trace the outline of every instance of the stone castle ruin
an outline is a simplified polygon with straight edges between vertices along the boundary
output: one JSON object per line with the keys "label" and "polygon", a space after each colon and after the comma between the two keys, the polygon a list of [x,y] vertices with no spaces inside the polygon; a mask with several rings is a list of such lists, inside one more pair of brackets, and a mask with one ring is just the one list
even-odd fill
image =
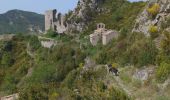
{"label": "stone castle ruin", "polygon": [[[57,14],[57,10],[49,10],[45,12],[45,29],[46,33],[49,29],[51,29],[59,34],[65,33],[69,28],[69,26],[65,20],[65,16],[60,13]],[[103,41],[102,42],[103,45],[107,45],[113,38],[117,38],[118,36],[118,32],[114,30],[109,30],[105,28],[105,24],[101,23],[99,23],[98,25],[97,23],[97,28],[94,32],[94,33],[90,35],[90,41],[93,46],[97,45],[97,44],[99,41]]]}
{"label": "stone castle ruin", "polygon": [[65,22],[65,17],[60,13],[57,14],[57,10],[55,9],[53,10],[49,10],[45,12],[45,31],[48,31],[49,29],[53,29],[51,30],[58,32],[56,33],[60,34],[64,33],[67,29],[67,24]]}
{"label": "stone castle ruin", "polygon": [[90,41],[93,46],[96,46],[98,42],[102,40],[102,44],[105,45],[107,45],[113,38],[117,38],[118,36],[118,32],[114,30],[109,30],[105,29],[105,24],[101,23],[99,23],[98,25],[97,23],[97,28],[92,35],[91,33],[90,36]]}

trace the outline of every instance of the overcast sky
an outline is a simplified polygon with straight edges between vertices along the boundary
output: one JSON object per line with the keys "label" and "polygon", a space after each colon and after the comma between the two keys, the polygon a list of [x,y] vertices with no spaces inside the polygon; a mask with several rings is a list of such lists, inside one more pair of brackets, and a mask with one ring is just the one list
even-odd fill
{"label": "overcast sky", "polygon": [[[43,14],[45,10],[52,9],[56,9],[60,12],[65,13],[69,10],[71,10],[75,8],[78,1],[79,0],[0,0],[0,13],[3,13],[9,10],[16,9],[24,10],[27,11],[31,11],[39,13],[42,13]],[[129,0],[132,1],[140,1],[138,0]]]}

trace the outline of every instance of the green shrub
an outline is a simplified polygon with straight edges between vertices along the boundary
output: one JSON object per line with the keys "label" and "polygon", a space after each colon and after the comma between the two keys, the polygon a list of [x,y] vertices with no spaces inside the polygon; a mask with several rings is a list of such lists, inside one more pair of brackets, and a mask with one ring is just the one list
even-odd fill
{"label": "green shrub", "polygon": [[148,13],[151,14],[152,17],[154,17],[159,13],[160,9],[160,5],[156,3],[154,4],[152,4],[147,10]]}
{"label": "green shrub", "polygon": [[154,44],[155,43],[149,40],[141,39],[143,40],[138,41],[131,46],[128,52],[129,59],[131,64],[133,64],[139,67],[140,67],[150,64],[155,64],[156,58],[158,52]]}
{"label": "green shrub", "polygon": [[40,48],[41,46],[41,44],[37,36],[33,35],[31,37],[30,35],[29,42],[29,46],[30,46],[32,51],[34,51]]}
{"label": "green shrub", "polygon": [[170,43],[170,36],[169,32],[164,31],[163,33],[164,37],[161,41],[160,46],[160,51],[158,56],[157,57],[157,63],[159,66],[161,62],[166,62],[166,63],[170,62],[170,45],[169,47]]}
{"label": "green shrub", "polygon": [[157,38],[159,36],[158,31],[158,27],[157,26],[153,26],[153,25],[149,27],[149,32],[152,39]]}
{"label": "green shrub", "polygon": [[169,77],[170,73],[170,64],[168,63],[162,62],[158,68],[156,72],[156,77],[159,82],[163,82]]}
{"label": "green shrub", "polygon": [[13,76],[9,74],[4,77],[4,82],[3,80],[4,83],[1,88],[2,90],[0,91],[3,91],[7,93],[11,93],[16,92],[16,87],[17,89],[16,85],[17,81],[16,83],[16,78]]}
{"label": "green shrub", "polygon": [[14,60],[11,55],[11,53],[5,52],[4,53],[2,57],[1,62],[2,66],[6,67],[10,67],[13,63],[14,65]]}
{"label": "green shrub", "polygon": [[135,78],[132,82],[133,86],[137,87],[135,88],[140,88],[142,86],[142,82],[140,80],[136,79]]}
{"label": "green shrub", "polygon": [[12,51],[13,46],[12,41],[6,41],[8,42],[4,42],[4,48],[3,46],[4,51],[8,52]]}
{"label": "green shrub", "polygon": [[42,62],[39,62],[39,63],[34,70],[31,77],[29,78],[28,79],[29,82],[32,83],[36,83],[34,82],[38,83],[36,82],[42,83],[46,83],[51,82],[55,80],[55,75],[54,75],[56,71],[56,67],[54,65],[46,64]]}
{"label": "green shrub", "polygon": [[163,30],[169,27],[170,25],[170,17],[169,17],[165,20],[167,21],[162,21],[161,26],[162,30]]}
{"label": "green shrub", "polygon": [[[75,70],[68,74],[64,81],[63,80],[62,88],[60,92],[60,93],[64,96],[60,98],[75,100],[80,99],[94,100],[129,100],[129,98],[124,92],[113,87],[108,87],[103,81],[106,77],[107,73],[107,69],[103,66],[100,67],[94,70],[93,68],[92,68],[87,71],[83,71],[80,69]],[[78,94],[76,93],[77,91],[78,93]],[[80,76],[81,74],[81,78]]]}
{"label": "green shrub", "polygon": [[166,55],[170,57],[170,36],[169,32],[164,32],[164,34],[165,38],[161,41],[161,46],[160,44],[162,52]]}
{"label": "green shrub", "polygon": [[57,100],[57,99],[59,96],[60,95],[56,92],[54,92],[49,96],[49,100]]}
{"label": "green shrub", "polygon": [[49,91],[49,87],[48,86],[43,84],[38,83],[34,84],[36,83],[32,84],[30,84],[25,86],[25,87],[20,90],[19,99],[20,100],[47,100],[50,98],[48,97]]}
{"label": "green shrub", "polygon": [[55,37],[57,36],[57,33],[51,29],[49,29],[46,34],[47,37],[52,37],[50,38]]}
{"label": "green shrub", "polygon": [[118,40],[122,40],[126,38],[127,36],[128,30],[124,28],[123,28],[120,33],[118,37]]}
{"label": "green shrub", "polygon": [[105,52],[100,52],[96,54],[98,55],[95,56],[95,60],[96,60],[98,64],[107,64],[108,60],[107,62],[108,56]]}

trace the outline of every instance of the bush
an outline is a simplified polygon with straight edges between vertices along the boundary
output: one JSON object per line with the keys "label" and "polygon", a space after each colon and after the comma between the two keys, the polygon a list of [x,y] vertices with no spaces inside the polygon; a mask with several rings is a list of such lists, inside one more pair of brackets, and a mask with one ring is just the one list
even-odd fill
{"label": "bush", "polygon": [[29,44],[31,48],[32,51],[34,51],[40,48],[41,46],[41,45],[40,41],[39,41],[37,36],[33,35],[32,35],[29,40]]}
{"label": "bush", "polygon": [[6,41],[8,42],[4,42],[4,48],[3,46],[4,51],[8,52],[12,51],[13,46],[12,41]]}
{"label": "bush", "polygon": [[39,62],[39,63],[36,67],[36,69],[35,67],[33,73],[32,71],[32,76],[27,79],[26,82],[29,83],[49,83],[54,81],[56,77],[55,78],[56,66],[49,64],[50,63],[47,64],[43,62]]}
{"label": "bush", "polygon": [[153,18],[159,13],[160,9],[160,5],[156,3],[152,5],[147,9],[147,11],[150,15],[151,13],[152,18]]}
{"label": "bush", "polygon": [[170,25],[170,17],[169,17],[165,20],[167,21],[162,21],[161,26],[162,30],[168,28]]}
{"label": "bush", "polygon": [[12,93],[16,92],[16,85],[14,85],[18,82],[16,82],[16,78],[12,75],[9,74],[5,76],[3,81],[4,83],[1,88],[3,89],[0,91],[5,91],[7,93]]}
{"label": "bush", "polygon": [[157,64],[161,65],[159,64],[162,62],[166,62],[166,63],[170,62],[170,36],[169,32],[164,31],[163,34],[164,34],[164,38],[161,40],[160,49],[159,55],[157,57]]}
{"label": "bush", "polygon": [[152,41],[143,39],[143,40],[138,41],[131,46],[128,52],[129,59],[131,64],[133,64],[139,67],[140,67],[150,64],[155,64],[157,54],[157,50],[153,42]]}
{"label": "bush", "polygon": [[51,29],[49,29],[46,34],[47,37],[56,37],[57,35],[57,33]]}
{"label": "bush", "polygon": [[19,100],[47,100],[50,98],[48,97],[49,91],[48,87],[49,89],[49,87],[43,84],[38,83],[36,84],[29,84],[29,85],[24,87],[24,89],[21,89],[20,92],[19,96]]}
{"label": "bush", "polygon": [[83,71],[80,69],[75,70],[69,73],[63,82],[61,91],[60,91],[63,96],[62,98],[68,100],[66,99],[73,100],[128,100],[130,99],[123,91],[119,90],[118,89],[111,86],[112,87],[107,87],[109,86],[102,81],[106,78],[107,78],[107,69],[103,66],[94,70],[93,68],[92,68],[87,71]]}
{"label": "bush", "polygon": [[96,54],[95,59],[98,64],[107,64],[108,59],[108,55],[104,52],[100,52]]}
{"label": "bush", "polygon": [[112,63],[112,67],[115,68],[117,68],[119,65],[116,63]]}
{"label": "bush", "polygon": [[169,32],[164,32],[164,34],[165,38],[161,41],[161,46],[162,52],[166,55],[170,57],[170,36]]}
{"label": "bush", "polygon": [[158,31],[158,27],[157,26],[153,26],[153,25],[149,27],[149,32],[152,39],[157,38],[159,36]]}
{"label": "bush", "polygon": [[141,81],[137,79],[134,79],[132,82],[134,87],[140,88],[142,85]]}
{"label": "bush", "polygon": [[159,82],[163,82],[169,77],[170,73],[170,64],[168,63],[162,62],[158,68],[156,72],[156,77]]}
{"label": "bush", "polygon": [[14,65],[14,59],[12,59],[11,53],[5,52],[4,53],[1,60],[1,64],[5,67],[10,67],[13,63]]}
{"label": "bush", "polygon": [[118,40],[122,40],[126,38],[128,34],[127,35],[128,31],[128,30],[124,28],[123,28],[120,33],[118,37]]}

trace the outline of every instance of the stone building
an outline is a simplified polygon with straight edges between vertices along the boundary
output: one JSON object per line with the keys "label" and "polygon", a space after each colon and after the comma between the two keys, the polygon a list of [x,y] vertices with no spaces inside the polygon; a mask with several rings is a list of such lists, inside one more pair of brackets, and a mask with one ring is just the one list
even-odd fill
{"label": "stone building", "polygon": [[113,30],[110,30],[106,31],[106,32],[102,34],[102,41],[103,45],[107,45],[113,38],[117,38],[118,36],[117,32]]}
{"label": "stone building", "polygon": [[114,30],[109,30],[105,29],[105,24],[101,23],[99,23],[98,25],[97,23],[97,28],[92,35],[91,33],[90,36],[90,41],[93,46],[98,45],[96,44],[100,41],[102,41],[103,46],[104,45],[107,45],[113,38],[117,38],[118,36],[118,32]]}
{"label": "stone building", "polygon": [[50,29],[54,30],[55,31],[60,34],[65,32],[67,29],[67,24],[65,22],[65,17],[60,13],[57,14],[57,10],[53,9],[55,10],[49,10],[45,12],[45,31],[49,30]]}
{"label": "stone building", "polygon": [[90,34],[90,40],[91,44],[95,46],[96,44],[97,46],[98,41],[99,41],[101,36],[99,35],[101,34]]}

